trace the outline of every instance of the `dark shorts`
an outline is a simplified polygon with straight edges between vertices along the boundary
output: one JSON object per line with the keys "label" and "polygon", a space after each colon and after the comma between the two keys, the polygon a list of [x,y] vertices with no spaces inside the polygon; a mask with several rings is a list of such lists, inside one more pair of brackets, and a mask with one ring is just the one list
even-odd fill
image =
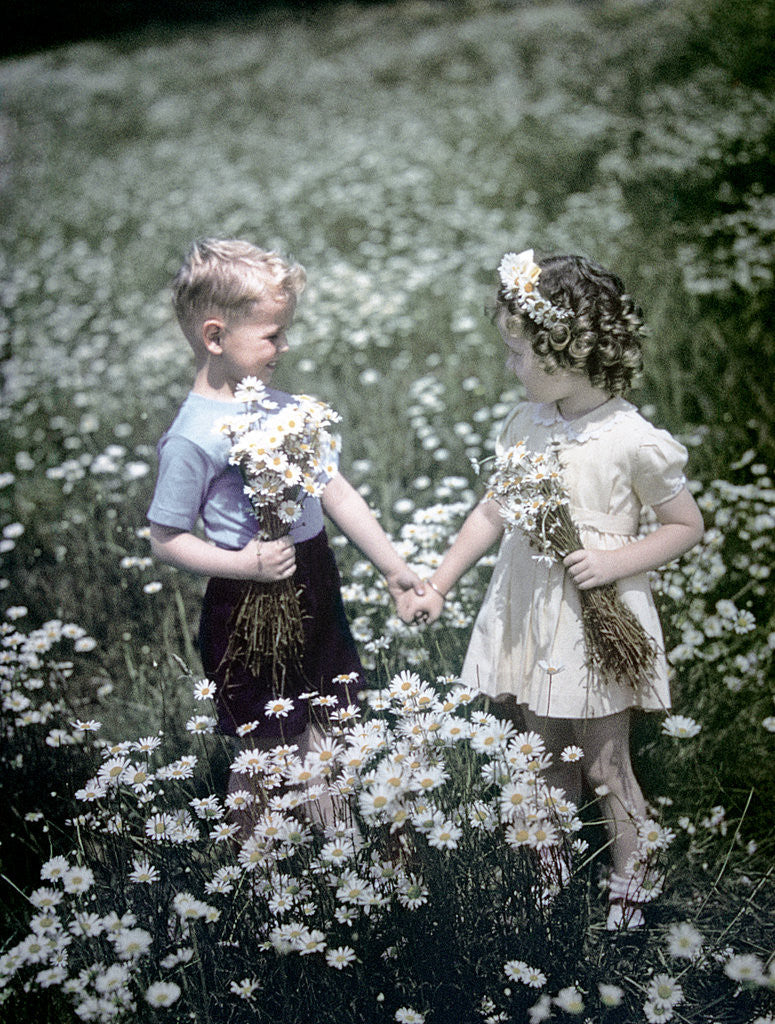
{"label": "dark shorts", "polygon": [[[238,726],[257,720],[261,724],[249,735],[263,738],[283,740],[300,735],[310,723],[309,700],[298,700],[298,694],[313,691],[339,696],[341,705],[354,700],[356,691],[363,685],[363,670],[346,616],[340,590],[341,578],[324,530],[316,536],[296,545],[296,571],[293,580],[301,592],[304,634],[304,649],[301,666],[288,666],[283,695],[294,700],[294,708],[285,718],[267,718],[264,710],[266,703],[274,696],[271,678],[264,678],[263,672],[256,676],[240,664],[230,665],[228,687],[225,681],[227,665],[222,662],[227,648],[232,616],[248,584],[244,581],[214,578],[209,580],[204,598],[199,633],[200,653],[205,673],[216,685],[216,703],[221,733],[235,736]],[[359,679],[346,685],[333,682],[334,677],[356,672]]]}

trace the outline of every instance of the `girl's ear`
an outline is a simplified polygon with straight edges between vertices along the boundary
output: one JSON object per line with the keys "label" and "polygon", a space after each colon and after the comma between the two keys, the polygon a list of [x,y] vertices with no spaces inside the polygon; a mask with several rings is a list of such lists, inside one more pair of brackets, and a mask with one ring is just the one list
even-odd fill
{"label": "girl's ear", "polygon": [[201,329],[201,335],[205,348],[209,353],[217,355],[222,354],[222,338],[225,332],[225,324],[222,319],[214,318],[210,318],[203,322]]}

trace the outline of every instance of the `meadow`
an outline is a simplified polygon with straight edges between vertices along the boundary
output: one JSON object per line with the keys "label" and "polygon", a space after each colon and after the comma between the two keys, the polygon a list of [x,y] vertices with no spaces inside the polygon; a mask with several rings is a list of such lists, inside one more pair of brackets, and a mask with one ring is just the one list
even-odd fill
{"label": "meadow", "polygon": [[[699,1024],[766,1024],[775,1020],[774,847],[775,625],[770,577],[775,540],[773,377],[773,3],[680,0],[670,3],[403,3],[276,10],[251,20],[73,44],[0,62],[0,250],[3,338],[0,476],[1,899],[0,1018],[41,1021],[354,1022],[690,1021]],[[402,626],[374,569],[331,531],[345,582],[344,595],[372,688],[364,713],[318,707],[333,738],[324,777],[336,794],[337,828],[323,837],[292,812],[308,799],[291,751],[241,765],[276,801],[253,845],[235,845],[222,792],[231,754],[217,733],[194,642],[203,583],[151,560],[145,514],[153,487],[156,443],[188,389],[193,365],[169,307],[168,283],[193,237],[241,236],[298,258],[309,278],[276,386],[325,398],[342,416],[343,466],[412,563],[429,573],[483,487],[473,465],[492,454],[500,422],[520,395],[486,312],[504,250],[580,251],[618,270],[644,309],[649,329],[644,376],[632,400],[689,446],[691,487],[707,521],[703,544],[655,580],[672,670],[673,714],[637,720],[632,749],[652,814],[644,851],[659,893],[639,934],[605,932],[605,850],[594,793],[583,807],[554,805],[550,838],[521,838],[503,797],[508,784],[525,784],[538,802],[542,758],[533,737],[511,735],[455,680],[493,559],[487,558],[461,582],[438,624],[425,632]],[[372,798],[402,763],[387,809]],[[569,883],[561,877],[559,850],[573,867]]]}

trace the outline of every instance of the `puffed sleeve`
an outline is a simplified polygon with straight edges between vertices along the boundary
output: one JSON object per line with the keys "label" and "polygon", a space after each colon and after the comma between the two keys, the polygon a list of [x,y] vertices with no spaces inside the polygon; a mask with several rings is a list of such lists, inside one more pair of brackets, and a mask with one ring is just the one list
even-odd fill
{"label": "puffed sleeve", "polygon": [[642,505],[649,506],[656,506],[676,496],[686,484],[684,470],[688,460],[688,453],[686,448],[666,431],[653,429],[638,445],[633,487]]}

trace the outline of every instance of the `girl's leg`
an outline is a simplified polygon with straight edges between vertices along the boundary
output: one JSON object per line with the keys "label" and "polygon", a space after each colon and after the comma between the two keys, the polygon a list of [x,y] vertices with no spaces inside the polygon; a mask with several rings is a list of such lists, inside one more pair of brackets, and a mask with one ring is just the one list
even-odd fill
{"label": "girl's leg", "polygon": [[581,763],[563,762],[560,758],[561,753],[567,746],[578,743],[572,721],[538,716],[527,708],[521,708],[521,712],[527,729],[539,734],[545,742],[547,750],[552,754],[552,765],[542,774],[548,785],[563,789],[568,800],[578,805],[582,796],[582,772]]}
{"label": "girl's leg", "polygon": [[611,842],[611,856],[615,873],[624,875],[628,860],[638,846],[636,822],[646,817],[645,801],[631,764],[629,743],[630,727],[630,711],[624,711],[597,719],[589,719],[573,723],[576,742],[584,750],[583,769],[586,779],[594,789],[603,789],[601,801]]}

